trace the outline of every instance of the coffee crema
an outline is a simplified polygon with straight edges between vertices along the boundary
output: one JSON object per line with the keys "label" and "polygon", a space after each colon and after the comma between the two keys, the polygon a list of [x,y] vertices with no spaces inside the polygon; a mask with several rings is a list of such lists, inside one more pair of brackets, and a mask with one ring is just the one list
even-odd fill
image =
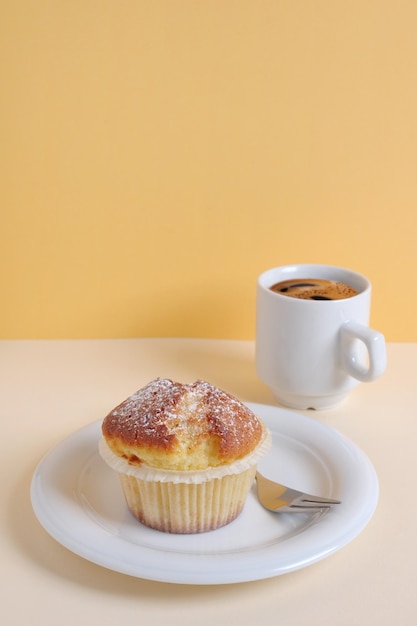
{"label": "coffee crema", "polygon": [[342,282],[323,279],[298,278],[278,282],[270,287],[272,291],[282,295],[300,299],[313,300],[337,300],[349,298],[355,296],[358,292],[352,287]]}

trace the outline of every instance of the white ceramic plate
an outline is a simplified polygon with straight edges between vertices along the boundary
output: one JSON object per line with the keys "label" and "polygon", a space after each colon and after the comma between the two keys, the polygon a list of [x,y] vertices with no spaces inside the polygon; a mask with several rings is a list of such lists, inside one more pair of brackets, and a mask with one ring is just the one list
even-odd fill
{"label": "white ceramic plate", "polygon": [[347,544],[361,532],[372,516],[378,500],[378,482],[373,466],[361,450],[345,437],[314,419],[294,412],[258,404],[247,404],[271,429],[273,444],[270,452],[258,468],[270,478],[308,492],[341,499],[343,503],[327,512],[318,514],[274,514],[263,509],[252,491],[240,516],[230,524],[217,530],[197,535],[172,535],[146,528],[134,519],[127,509],[117,475],[102,460],[97,450],[102,422],[95,422],[74,433],[48,453],[39,465],[33,477],[31,488],[32,505],[39,522],[53,538],[76,554],[109,569],[150,580],[186,584],[218,584],[242,582],[277,576],[312,564],[330,555]]}

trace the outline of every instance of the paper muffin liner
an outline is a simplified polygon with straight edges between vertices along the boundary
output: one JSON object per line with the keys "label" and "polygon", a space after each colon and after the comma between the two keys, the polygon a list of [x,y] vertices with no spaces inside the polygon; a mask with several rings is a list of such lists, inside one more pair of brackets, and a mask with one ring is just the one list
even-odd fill
{"label": "paper muffin liner", "polygon": [[138,520],[147,526],[164,532],[177,533],[198,533],[216,529],[233,521],[242,510],[248,493],[254,481],[257,463],[265,456],[271,445],[271,439],[268,429],[264,427],[262,440],[251,454],[231,464],[197,471],[166,471],[145,466],[132,466],[125,460],[114,454],[103,439],[99,443],[100,454],[107,464],[119,474],[124,495],[129,509]]}
{"label": "paper muffin liner", "polygon": [[197,484],[189,483],[175,483],[144,481],[124,474],[120,475],[121,483],[128,507],[135,517],[146,526],[163,532],[188,534],[205,532],[219,528],[233,521],[242,510],[249,490],[255,477],[256,467],[250,468],[239,475],[233,474]]}

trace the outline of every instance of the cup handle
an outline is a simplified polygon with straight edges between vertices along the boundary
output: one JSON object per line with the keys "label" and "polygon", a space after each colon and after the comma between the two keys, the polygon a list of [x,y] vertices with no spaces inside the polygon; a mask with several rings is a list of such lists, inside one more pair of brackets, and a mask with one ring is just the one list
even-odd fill
{"label": "cup handle", "polygon": [[[344,323],[340,330],[342,365],[345,370],[353,377],[362,382],[370,382],[382,375],[386,367],[386,352],[385,339],[383,334],[367,327],[354,321],[349,321]],[[355,348],[356,340],[360,340],[366,346],[369,364],[359,362],[358,350]]]}

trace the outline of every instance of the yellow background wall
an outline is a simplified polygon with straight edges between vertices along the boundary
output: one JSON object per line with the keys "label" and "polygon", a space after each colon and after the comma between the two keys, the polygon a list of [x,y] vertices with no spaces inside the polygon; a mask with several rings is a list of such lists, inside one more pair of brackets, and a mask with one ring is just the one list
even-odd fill
{"label": "yellow background wall", "polygon": [[1,285],[0,336],[7,338],[173,336],[254,338],[256,276],[266,268],[285,263],[314,262],[348,266],[367,275],[374,285],[372,324],[392,341],[417,340],[417,2],[411,0],[37,0],[0,0],[1,95],[0,102],[0,233]]}

